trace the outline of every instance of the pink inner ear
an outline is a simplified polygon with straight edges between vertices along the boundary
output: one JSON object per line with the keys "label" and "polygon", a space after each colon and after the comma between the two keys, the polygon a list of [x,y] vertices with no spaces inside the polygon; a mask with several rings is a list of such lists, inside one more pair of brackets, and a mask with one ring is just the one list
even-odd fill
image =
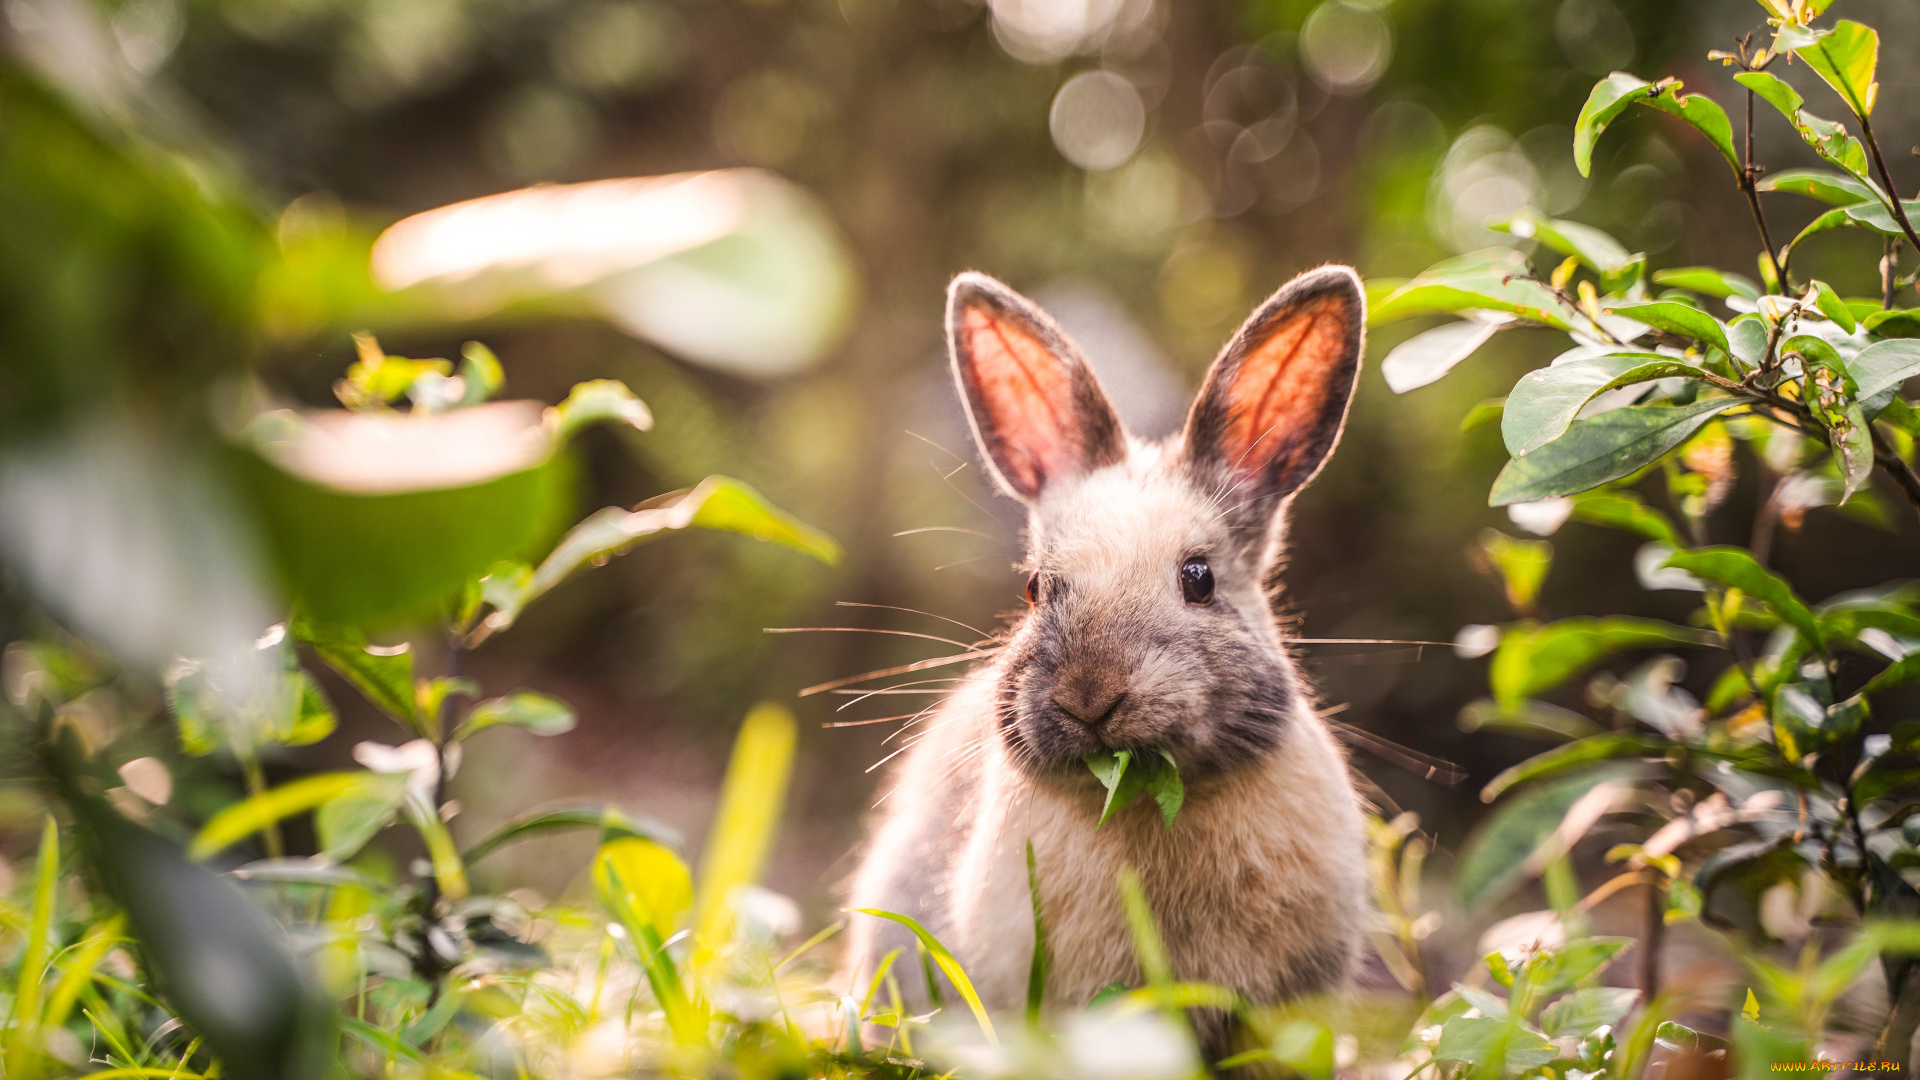
{"label": "pink inner ear", "polygon": [[1038,338],[982,306],[967,307],[962,321],[968,372],[987,415],[979,417],[997,463],[1013,486],[1030,497],[1038,492],[1047,476],[1058,471],[1078,449],[1072,426],[1072,389],[1069,371]]}
{"label": "pink inner ear", "polygon": [[1241,473],[1263,473],[1278,461],[1283,472],[1297,463],[1290,459],[1309,451],[1338,377],[1349,334],[1345,305],[1339,296],[1327,296],[1311,301],[1291,313],[1247,354],[1226,394],[1228,426],[1222,443],[1225,460]]}

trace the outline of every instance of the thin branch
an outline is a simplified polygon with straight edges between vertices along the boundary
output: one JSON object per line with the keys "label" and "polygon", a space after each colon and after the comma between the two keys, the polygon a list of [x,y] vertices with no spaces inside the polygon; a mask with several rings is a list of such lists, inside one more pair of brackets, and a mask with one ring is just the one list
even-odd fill
{"label": "thin branch", "polygon": [[1920,477],[1908,463],[1897,454],[1888,440],[1870,421],[1868,425],[1874,448],[1876,461],[1893,479],[1916,509],[1920,511]]}
{"label": "thin branch", "polygon": [[1753,163],[1753,125],[1754,93],[1750,88],[1746,93],[1744,151],[1739,187],[1745,195],[1764,247],[1768,263],[1773,267],[1774,292],[1783,292],[1786,288],[1785,271],[1776,252],[1757,193],[1757,178],[1765,171]]}
{"label": "thin branch", "polygon": [[1868,118],[1861,115],[1860,122],[1865,141],[1881,179],[1889,196],[1889,207],[1895,219],[1901,227],[1908,241],[1914,245],[1916,251],[1920,251],[1920,238],[1908,218],[1898,189],[1895,185],[1884,159]]}

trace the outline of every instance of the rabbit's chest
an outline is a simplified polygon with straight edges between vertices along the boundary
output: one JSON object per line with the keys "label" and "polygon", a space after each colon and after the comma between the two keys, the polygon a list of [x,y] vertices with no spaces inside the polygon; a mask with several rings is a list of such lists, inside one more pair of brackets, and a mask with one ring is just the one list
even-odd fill
{"label": "rabbit's chest", "polygon": [[1143,981],[1118,882],[1124,871],[1136,874],[1177,978],[1219,983],[1265,1001],[1337,986],[1351,967],[1366,913],[1363,834],[1358,806],[1337,753],[1329,752],[1328,768],[1248,777],[1243,788],[1191,800],[1171,829],[1164,827],[1156,809],[1142,800],[1095,830],[1096,811],[1068,793],[1016,784],[985,805],[993,827],[980,829],[956,872],[954,929],[986,995],[1012,1004],[1025,999],[1032,934],[1032,902],[1027,869],[1027,845],[1031,842],[1049,956],[1047,1000],[1065,1005],[1081,1004],[1110,984],[1137,986]]}

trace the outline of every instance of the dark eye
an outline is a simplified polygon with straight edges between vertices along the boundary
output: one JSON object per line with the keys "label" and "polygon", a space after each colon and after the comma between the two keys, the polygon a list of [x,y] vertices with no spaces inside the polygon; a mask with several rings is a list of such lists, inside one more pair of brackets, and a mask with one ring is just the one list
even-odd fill
{"label": "dark eye", "polygon": [[1027,602],[1031,605],[1037,604],[1040,593],[1040,576],[1037,572],[1030,575],[1025,584],[1024,595]]}
{"label": "dark eye", "polygon": [[1215,585],[1213,575],[1207,560],[1200,558],[1192,558],[1185,561],[1180,568],[1179,575],[1183,595],[1189,603],[1202,604],[1209,602],[1213,594]]}

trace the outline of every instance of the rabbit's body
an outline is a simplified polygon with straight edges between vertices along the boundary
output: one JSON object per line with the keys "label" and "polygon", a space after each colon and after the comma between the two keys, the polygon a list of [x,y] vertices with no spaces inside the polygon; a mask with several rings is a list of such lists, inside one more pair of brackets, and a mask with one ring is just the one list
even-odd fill
{"label": "rabbit's body", "polygon": [[[1029,506],[1029,610],[990,663],[975,672],[911,734],[918,740],[892,775],[871,847],[852,885],[852,906],[912,914],[953,950],[991,1009],[1014,1009],[1026,1000],[1034,935],[1026,851],[1031,843],[1048,938],[1047,1004],[1077,1008],[1111,984],[1141,985],[1142,975],[1116,883],[1126,867],[1138,874],[1177,979],[1216,982],[1262,1002],[1340,988],[1356,964],[1368,914],[1363,817],[1345,763],[1288,657],[1267,590],[1280,557],[1284,502],[1313,475],[1338,437],[1358,364],[1363,301],[1352,272],[1331,268],[1302,277],[1258,311],[1217,361],[1183,435],[1161,445],[1127,438],[1078,352],[1042,314],[999,284],[969,274],[956,282],[949,316],[957,374],[996,480]],[[1174,759],[1186,799],[1171,827],[1144,798],[1098,827],[1105,792],[1083,761],[1091,753],[1122,749]],[[888,950],[912,941],[892,923],[856,918],[843,971],[850,980],[865,978]],[[1226,1049],[1216,1024],[1208,1050]]]}

